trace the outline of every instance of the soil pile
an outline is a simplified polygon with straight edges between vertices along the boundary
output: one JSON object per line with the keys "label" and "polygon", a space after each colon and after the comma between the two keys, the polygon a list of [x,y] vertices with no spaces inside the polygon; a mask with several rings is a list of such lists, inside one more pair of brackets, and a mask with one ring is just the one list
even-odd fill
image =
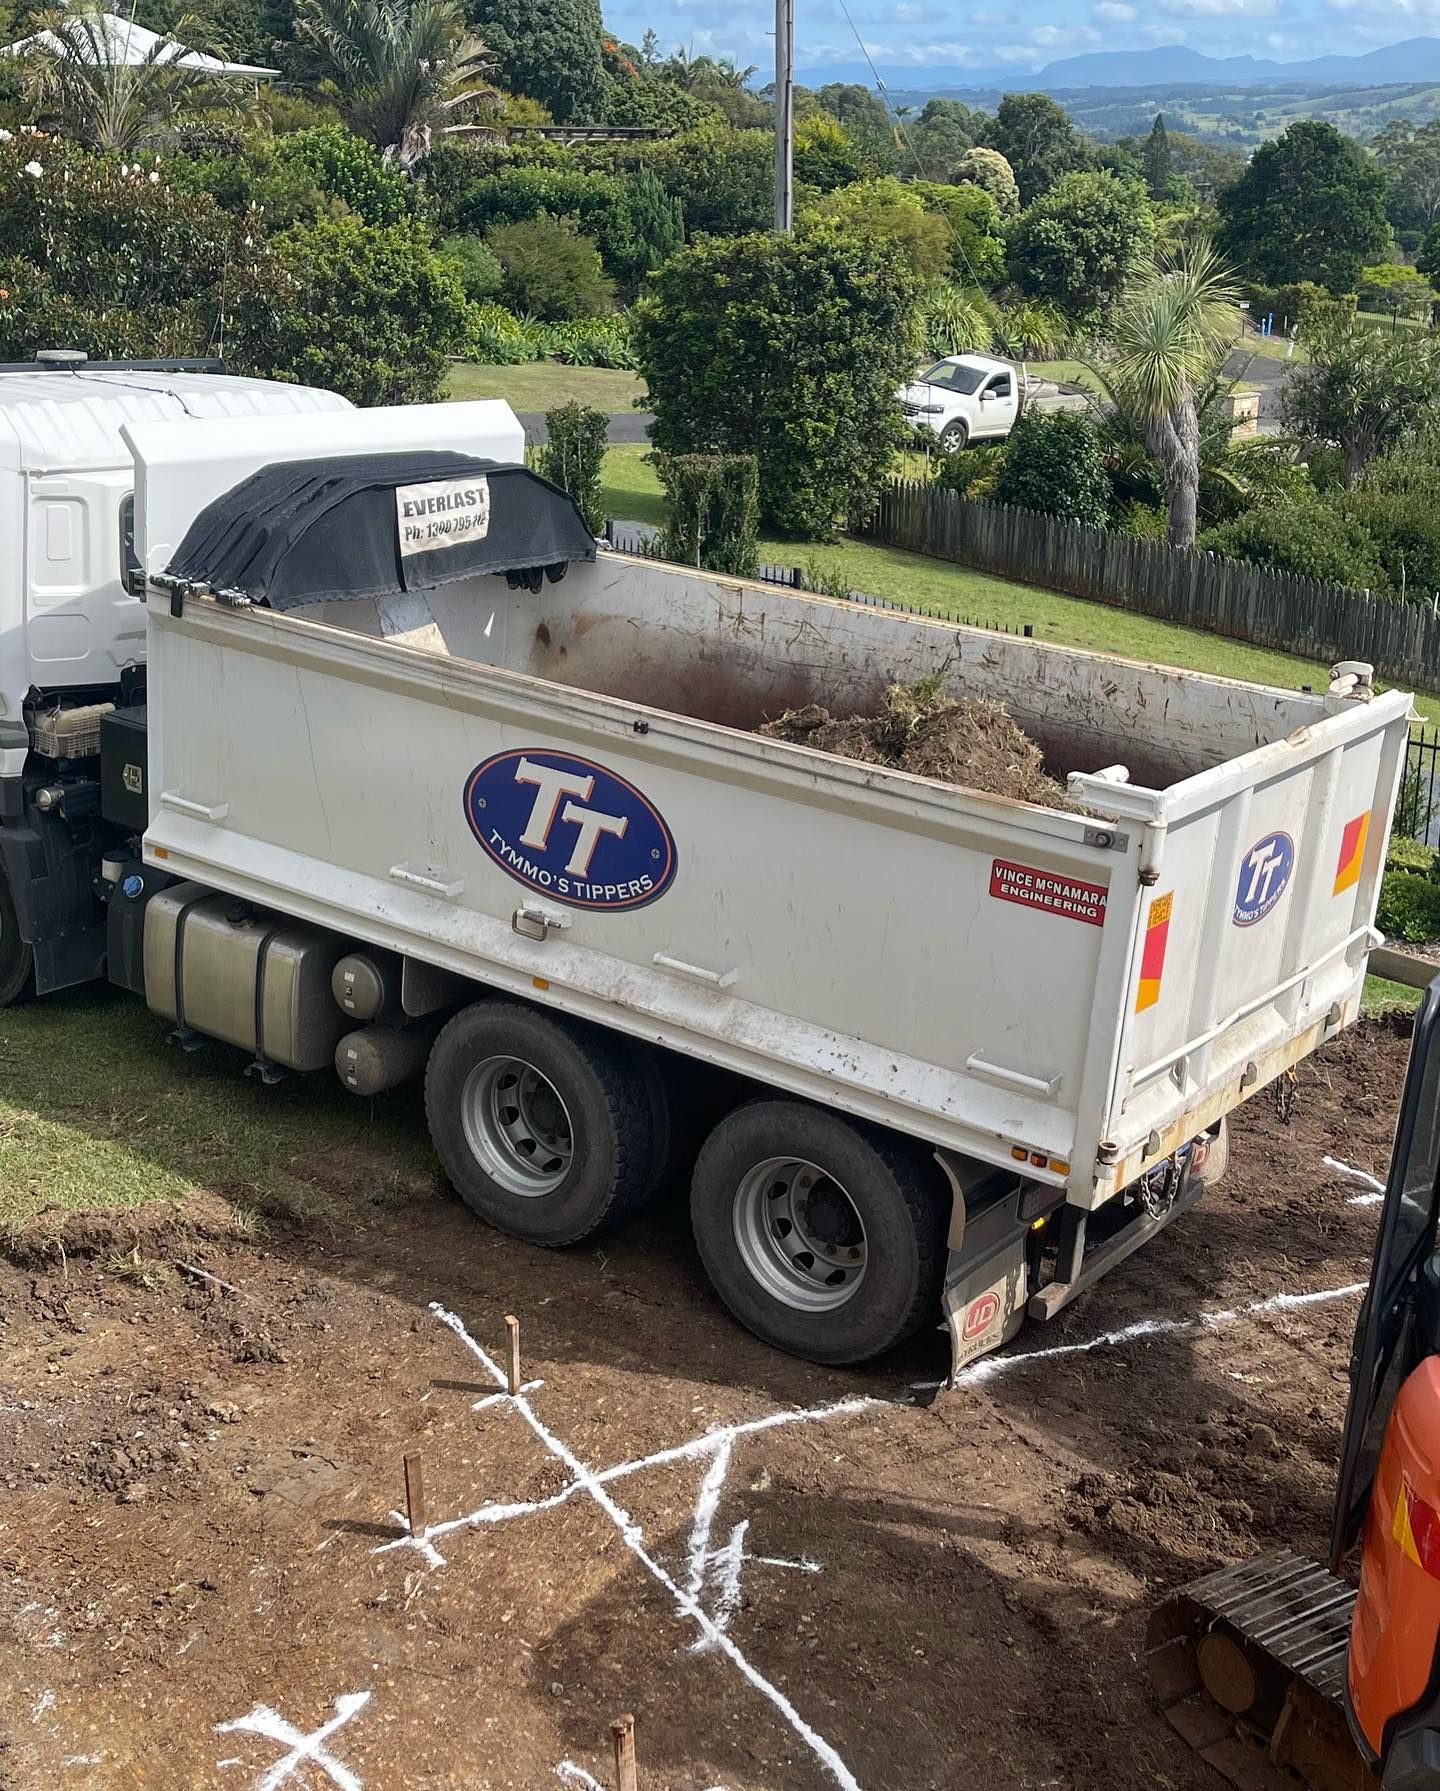
{"label": "soil pile", "polygon": [[1063,786],[1046,772],[1040,749],[1009,715],[1001,702],[972,698],[947,698],[933,679],[917,685],[890,685],[877,716],[836,718],[823,706],[812,704],[785,713],[756,730],[766,736],[956,784],[977,791],[1063,809],[1072,809]]}

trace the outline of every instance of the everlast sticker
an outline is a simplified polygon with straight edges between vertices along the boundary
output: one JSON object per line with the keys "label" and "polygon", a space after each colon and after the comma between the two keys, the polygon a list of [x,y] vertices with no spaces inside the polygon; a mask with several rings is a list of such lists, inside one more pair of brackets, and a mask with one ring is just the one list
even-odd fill
{"label": "everlast sticker", "polygon": [[395,488],[399,549],[402,559],[416,554],[431,553],[486,537],[490,522],[490,488],[487,476],[482,475]]}
{"label": "everlast sticker", "polygon": [[1032,867],[997,858],[993,860],[989,892],[992,897],[1095,926],[1103,926],[1108,892],[1105,886],[1063,877]]}

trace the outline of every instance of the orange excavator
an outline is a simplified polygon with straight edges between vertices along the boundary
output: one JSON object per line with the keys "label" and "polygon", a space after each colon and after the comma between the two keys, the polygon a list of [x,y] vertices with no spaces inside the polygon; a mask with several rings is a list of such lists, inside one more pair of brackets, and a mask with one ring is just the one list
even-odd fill
{"label": "orange excavator", "polygon": [[[1170,1722],[1199,1754],[1242,1791],[1295,1791],[1297,1782],[1328,1791],[1440,1791],[1440,1236],[1440,980],[1437,976],[1417,1015],[1370,1279],[1355,1333],[1328,1568],[1283,1549],[1211,1575],[1173,1595],[1152,1614],[1146,1647],[1152,1679]],[[1360,1544],[1359,1588],[1338,1573],[1358,1537]]]}

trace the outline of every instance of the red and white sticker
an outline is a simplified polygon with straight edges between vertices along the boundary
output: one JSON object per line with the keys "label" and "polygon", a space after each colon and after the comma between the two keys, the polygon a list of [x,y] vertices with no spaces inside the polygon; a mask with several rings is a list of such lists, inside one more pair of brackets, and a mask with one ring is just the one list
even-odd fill
{"label": "red and white sticker", "polygon": [[953,1310],[952,1366],[956,1369],[1004,1342],[1006,1326],[1019,1301],[1023,1267],[1018,1274],[1013,1271],[1003,1275],[989,1287],[975,1294],[963,1305],[957,1305]]}
{"label": "red and white sticker", "polygon": [[992,897],[1096,926],[1103,926],[1108,892],[1105,886],[1062,877],[1040,869],[997,858],[992,861],[990,893]]}

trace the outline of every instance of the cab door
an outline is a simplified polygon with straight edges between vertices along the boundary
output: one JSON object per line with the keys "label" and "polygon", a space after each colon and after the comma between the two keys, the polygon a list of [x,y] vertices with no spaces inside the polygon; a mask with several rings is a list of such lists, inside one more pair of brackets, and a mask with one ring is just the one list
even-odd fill
{"label": "cab door", "polygon": [[991,375],[980,392],[976,407],[976,420],[973,432],[976,438],[998,438],[1008,435],[1014,424],[1017,412],[1015,375],[1011,370]]}

